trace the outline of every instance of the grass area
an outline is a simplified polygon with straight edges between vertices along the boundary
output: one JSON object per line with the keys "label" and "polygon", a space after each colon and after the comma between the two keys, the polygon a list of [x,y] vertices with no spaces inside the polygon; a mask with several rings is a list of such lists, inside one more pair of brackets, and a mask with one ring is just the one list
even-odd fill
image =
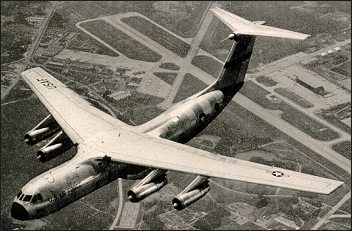
{"label": "grass area", "polygon": [[270,78],[271,77],[265,76],[261,76],[263,75],[259,76],[256,78],[256,82],[257,81],[262,84],[268,87],[271,87],[276,85],[278,83]]}
{"label": "grass area", "polygon": [[275,110],[279,110],[281,108],[280,107],[279,103],[274,103],[267,98],[265,96],[270,94],[271,93],[258,85],[251,81],[246,81],[243,86],[239,92],[244,95],[248,98],[257,103],[263,107],[269,109]]}
{"label": "grass area", "polygon": [[310,136],[316,139],[323,141],[329,141],[335,139],[339,137],[338,133],[337,133],[318,122],[312,118],[304,114],[290,106],[286,104],[282,105],[282,109],[283,113],[282,112],[281,118],[296,127]]}
{"label": "grass area", "polygon": [[289,99],[300,106],[304,108],[310,108],[314,106],[314,105],[294,92],[290,91],[289,89],[283,88],[277,88],[273,90],[275,91],[275,92]]}
{"label": "grass area", "polygon": [[192,61],[192,64],[204,71],[216,78],[217,78],[220,72],[223,67],[223,65],[217,61],[210,57],[201,55],[199,56],[195,56]]}
{"label": "grass area", "polygon": [[190,48],[190,45],[169,33],[163,29],[147,20],[141,17],[135,16],[123,18],[122,17],[121,21],[127,24],[135,29],[144,35],[148,37],[176,54],[181,57],[186,57],[188,52]]}
{"label": "grass area", "polygon": [[162,63],[159,67],[163,69],[172,70],[179,70],[180,68],[180,67],[173,63]]}
{"label": "grass area", "polygon": [[161,109],[160,109],[153,105],[152,106],[140,108],[133,109],[127,112],[128,113],[123,116],[126,117],[127,117],[135,123],[139,125],[140,124],[142,124],[154,118],[163,112],[165,111]]}
{"label": "grass area", "polygon": [[327,141],[335,139],[339,136],[337,133],[308,116],[302,113],[284,102],[280,102],[275,104],[265,97],[269,92],[255,84],[255,83],[251,81],[247,81],[244,85],[240,92],[248,98],[252,100],[265,108],[269,109],[280,110],[282,111],[281,118],[310,136],[318,140]]}
{"label": "grass area", "polygon": [[185,99],[190,96],[206,88],[208,86],[202,81],[201,81],[191,74],[187,73],[186,73],[182,82],[175,97],[173,101],[173,103],[175,103]]}
{"label": "grass area", "polygon": [[337,144],[332,145],[332,149],[339,153],[350,160],[351,160],[351,141],[344,141],[342,142],[341,142]]}
{"label": "grass area", "polygon": [[330,69],[333,71],[341,74],[351,78],[351,61],[347,61],[349,62],[346,62],[342,64],[337,67]]}
{"label": "grass area", "polygon": [[7,95],[6,100],[6,101],[23,100],[27,98],[33,94],[32,90],[29,89],[29,87],[25,87],[30,90],[19,89],[17,86],[11,90],[11,94]]}
{"label": "grass area", "polygon": [[172,85],[174,81],[177,76],[177,73],[161,72],[154,72],[153,74],[162,80],[170,85]]}
{"label": "grass area", "polygon": [[[144,111],[141,109],[147,109],[156,105],[162,102],[165,99],[158,97],[154,96],[145,94],[135,91],[133,91],[130,96],[124,99],[117,101],[116,101],[112,99],[108,100],[109,103],[123,114],[123,121],[127,121],[130,120],[135,121],[133,120],[137,118],[137,122],[139,121],[146,122],[142,120],[141,121],[140,117],[135,114],[135,111]],[[151,119],[157,112],[152,112],[150,116],[146,116],[147,119]],[[144,113],[139,113],[142,114]]]}
{"label": "grass area", "polygon": [[89,47],[93,48],[94,52],[94,53],[98,54],[111,56],[116,57],[120,56],[119,55],[119,54],[106,47],[106,46],[102,44],[88,35],[79,33],[68,45],[69,50],[70,49],[87,52],[87,47]]}
{"label": "grass area", "polygon": [[161,55],[160,55],[129,36],[118,29],[102,20],[96,20],[92,21],[86,22],[80,24],[82,27],[99,38],[129,58],[137,60],[145,61],[150,62],[156,62],[161,59]]}

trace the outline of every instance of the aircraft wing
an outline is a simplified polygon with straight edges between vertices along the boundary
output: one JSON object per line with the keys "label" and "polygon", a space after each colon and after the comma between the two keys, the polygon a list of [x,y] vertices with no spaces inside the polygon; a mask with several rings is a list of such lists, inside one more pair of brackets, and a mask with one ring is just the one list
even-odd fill
{"label": "aircraft wing", "polygon": [[305,34],[287,30],[277,28],[268,26],[260,25],[242,18],[236,15],[217,7],[211,9],[212,13],[217,17],[225,24],[235,33],[242,34],[258,36],[263,36],[276,37],[302,40],[310,36],[310,35]]}
{"label": "aircraft wing", "polygon": [[21,73],[23,79],[37,96],[64,131],[74,143],[79,143],[100,132],[110,130],[115,126],[127,125],[126,124],[99,110],[92,106],[85,100],[41,68],[37,67],[38,68],[33,68]]}
{"label": "aircraft wing", "polygon": [[114,161],[157,168],[182,172],[212,177],[222,178],[280,187],[313,192],[328,194],[344,183],[343,182],[301,173],[280,168],[273,167],[215,154],[188,146],[160,138],[155,138],[145,134],[141,134],[131,131],[119,129],[118,131],[109,132],[100,136],[93,142],[84,143],[89,147],[88,150],[95,150],[98,152],[92,152],[92,156],[101,157],[108,155]]}
{"label": "aircraft wing", "polygon": [[78,152],[84,151],[86,158],[94,158],[108,156],[115,161],[131,164],[208,176],[249,182],[313,192],[328,194],[340,186],[343,182],[300,173],[288,170],[263,165],[218,155],[160,138],[155,138],[145,134],[138,133],[126,124],[93,107],[78,95],[41,68],[34,68],[21,73],[23,78],[61,127],[74,143],[78,143]]}

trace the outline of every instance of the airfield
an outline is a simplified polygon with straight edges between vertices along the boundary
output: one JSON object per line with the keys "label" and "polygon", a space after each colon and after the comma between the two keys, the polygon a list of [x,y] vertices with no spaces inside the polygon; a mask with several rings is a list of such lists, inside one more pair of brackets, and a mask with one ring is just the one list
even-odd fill
{"label": "airfield", "polygon": [[[220,116],[200,134],[187,144],[220,154],[344,181],[346,184],[330,195],[325,196],[251,184],[217,179],[210,179],[211,190],[204,199],[182,211],[174,211],[171,205],[171,198],[183,189],[195,176],[172,172],[168,173],[169,185],[137,204],[130,203],[126,197],[128,190],[135,181],[119,181],[106,186],[72,204],[58,212],[43,219],[29,222],[12,221],[9,214],[10,205],[19,188],[33,177],[71,157],[74,150],[44,165],[35,161],[35,152],[38,147],[27,147],[21,137],[47,115],[47,111],[31,93],[26,85],[20,80],[4,87],[12,91],[2,100],[2,162],[2,184],[10,186],[1,190],[1,205],[2,223],[11,228],[22,227],[37,229],[60,229],[64,228],[79,229],[217,229],[301,229],[350,229],[350,188],[351,154],[348,148],[351,144],[350,127],[350,92],[338,84],[351,78],[350,70],[346,72],[336,70],[350,61],[350,48],[351,40],[348,36],[311,51],[299,51],[265,63],[260,62],[252,57],[257,65],[251,67],[244,86]],[[62,28],[48,46],[40,46],[35,49],[34,58],[29,62],[29,66],[41,66],[77,92],[94,101],[99,102],[98,106],[115,116],[131,124],[140,124],[154,117],[175,103],[199,91],[215,80],[227,55],[219,49],[209,49],[209,44],[228,34],[217,37],[211,34],[221,29],[220,23],[214,19],[208,9],[225,3],[199,3],[202,10],[196,16],[198,24],[193,35],[185,37],[160,24],[147,13],[130,11],[122,13],[107,5],[92,2],[98,12],[93,14],[86,4],[81,10],[74,2],[69,8],[62,7],[58,12],[69,12],[71,29]],[[338,55],[349,57],[327,68],[328,77],[314,70],[309,64]],[[329,94],[321,95],[296,81],[300,76],[313,80]],[[88,49],[75,49],[83,38],[87,41]],[[259,49],[266,39],[257,38],[255,49]],[[43,55],[55,46],[62,47],[48,56]],[[9,71],[12,75],[22,67],[14,63],[13,70]],[[306,6],[302,3],[289,10],[300,10]],[[338,116],[324,117],[329,110]],[[226,42],[223,49],[229,49],[232,42]],[[98,52],[91,52],[95,46],[100,48]],[[160,4],[153,8],[168,8]],[[44,38],[51,37],[44,33]]]}

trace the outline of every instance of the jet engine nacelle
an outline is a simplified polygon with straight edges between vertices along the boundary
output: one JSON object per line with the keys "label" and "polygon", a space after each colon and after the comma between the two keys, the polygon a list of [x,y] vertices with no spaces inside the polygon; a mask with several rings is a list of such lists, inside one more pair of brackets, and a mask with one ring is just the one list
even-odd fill
{"label": "jet engine nacelle", "polygon": [[51,136],[56,133],[60,130],[60,126],[58,124],[53,118],[50,114],[47,117],[31,130],[25,134],[24,139],[25,137],[25,142],[30,145],[33,145]]}
{"label": "jet engine nacelle", "polygon": [[226,40],[234,40],[235,42],[239,42],[240,40],[239,34],[235,32],[234,32],[230,34],[229,33],[228,37],[225,38],[220,41],[221,42],[222,42]]}
{"label": "jet engine nacelle", "polygon": [[167,184],[166,174],[166,170],[156,169],[151,172],[143,179],[138,184],[128,191],[128,197],[131,202],[137,202],[154,193],[158,191]]}
{"label": "jet engine nacelle", "polygon": [[39,149],[37,153],[37,157],[41,162],[45,162],[52,159],[57,156],[65,152],[70,149],[73,145],[72,141],[71,141],[63,131],[60,131],[57,135],[44,146],[40,149]]}
{"label": "jet engine nacelle", "polygon": [[204,196],[205,196],[208,191],[210,191],[208,177],[201,176],[197,176],[182,192],[175,197],[173,198],[172,203],[175,209],[180,210],[181,210],[192,204],[200,199]]}

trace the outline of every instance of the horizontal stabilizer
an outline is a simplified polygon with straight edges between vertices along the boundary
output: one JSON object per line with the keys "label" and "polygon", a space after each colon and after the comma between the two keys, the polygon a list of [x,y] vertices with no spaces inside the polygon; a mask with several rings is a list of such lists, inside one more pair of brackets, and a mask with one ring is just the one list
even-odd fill
{"label": "horizontal stabilizer", "polygon": [[265,21],[253,22],[249,21],[236,15],[217,7],[211,9],[212,13],[217,17],[225,24],[236,34],[250,35],[259,36],[263,36],[274,37],[285,38],[301,40],[305,39],[311,35],[291,31],[277,28],[268,26],[261,25]]}

